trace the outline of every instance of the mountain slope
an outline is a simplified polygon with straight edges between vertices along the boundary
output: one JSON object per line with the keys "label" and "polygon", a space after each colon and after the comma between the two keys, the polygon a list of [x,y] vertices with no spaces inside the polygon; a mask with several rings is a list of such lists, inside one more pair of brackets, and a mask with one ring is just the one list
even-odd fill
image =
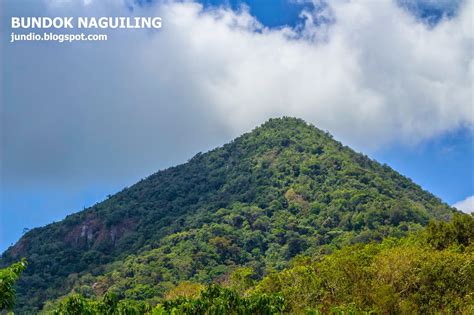
{"label": "mountain slope", "polygon": [[18,303],[21,310],[40,308],[45,301],[66,293],[73,287],[96,295],[109,288],[116,288],[128,296],[136,295],[146,299],[149,290],[161,294],[180,280],[191,279],[205,282],[223,276],[235,265],[251,265],[262,275],[271,269],[283,268],[289,259],[301,253],[311,253],[355,242],[364,242],[390,235],[400,236],[427,223],[431,218],[449,218],[454,211],[438,199],[395,171],[343,146],[328,135],[298,118],[272,119],[263,125],[223,146],[204,154],[198,154],[187,163],[157,173],[86,210],[69,216],[63,221],[30,231],[2,256],[2,266],[25,255],[29,261],[29,266],[19,286]]}

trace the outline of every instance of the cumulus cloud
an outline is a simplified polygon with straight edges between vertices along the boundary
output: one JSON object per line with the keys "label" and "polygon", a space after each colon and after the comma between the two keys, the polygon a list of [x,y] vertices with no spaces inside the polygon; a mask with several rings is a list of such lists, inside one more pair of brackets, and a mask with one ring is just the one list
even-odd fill
{"label": "cumulus cloud", "polygon": [[473,213],[474,211],[474,196],[470,196],[465,199],[454,204],[453,207],[457,208],[457,209],[466,213]]}
{"label": "cumulus cloud", "polygon": [[[42,7],[35,3],[30,15],[158,15],[163,17],[163,28],[158,31],[111,31],[107,42],[65,44],[49,43],[21,43],[3,45],[5,65],[3,71],[4,106],[2,115],[4,175],[12,180],[56,178],[66,179],[123,176],[137,173],[144,175],[162,166],[172,164],[197,151],[222,143],[271,117],[285,115],[301,117],[361,150],[372,150],[395,143],[413,144],[459,128],[474,128],[472,84],[474,74],[472,19],[473,1],[465,1],[455,15],[443,18],[435,25],[428,25],[394,1],[331,1],[323,10],[303,11],[304,22],[295,28],[286,27],[271,29],[262,25],[244,8],[238,11],[223,7],[207,9],[191,1],[163,1],[152,5],[138,6],[131,0],[126,7],[118,0],[91,1],[45,0]],[[19,9],[12,0],[7,0],[7,14],[16,15]]]}

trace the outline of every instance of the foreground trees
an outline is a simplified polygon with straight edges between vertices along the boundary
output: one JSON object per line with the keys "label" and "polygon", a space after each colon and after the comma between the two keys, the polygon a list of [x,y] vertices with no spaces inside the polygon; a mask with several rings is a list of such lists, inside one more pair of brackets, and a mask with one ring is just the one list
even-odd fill
{"label": "foreground trees", "polygon": [[261,314],[276,314],[281,313],[284,309],[284,300],[280,296],[263,294],[253,295],[242,297],[233,289],[223,288],[217,285],[211,285],[203,290],[197,298],[193,298],[179,297],[175,299],[165,301],[153,307],[148,304],[128,300],[122,301],[118,301],[116,295],[107,295],[102,299],[98,301],[87,300],[80,296],[76,295],[71,296],[61,301],[58,305],[51,313],[59,315],[118,314],[128,314],[132,315],[137,314],[167,315],[182,314],[194,314],[198,315],[211,314],[240,314],[244,315]]}
{"label": "foreground trees", "polygon": [[8,267],[0,270],[0,312],[8,310],[12,310],[15,304],[15,292],[14,283],[18,280],[20,275],[27,265],[26,260],[23,260]]}

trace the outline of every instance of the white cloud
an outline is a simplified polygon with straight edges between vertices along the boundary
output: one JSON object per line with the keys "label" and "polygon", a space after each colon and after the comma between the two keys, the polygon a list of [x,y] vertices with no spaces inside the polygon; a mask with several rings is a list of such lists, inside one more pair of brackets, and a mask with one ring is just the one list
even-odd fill
{"label": "white cloud", "polygon": [[473,213],[474,211],[474,196],[470,196],[465,199],[454,204],[453,207],[457,208],[457,209],[466,213]]}
{"label": "white cloud", "polygon": [[[348,142],[366,148],[396,141],[414,143],[463,126],[472,126],[472,84],[473,80],[471,8],[465,8],[458,18],[444,21],[431,30],[392,3],[387,1],[333,1],[331,6],[336,22],[328,28],[306,25],[305,34],[315,34],[328,41],[310,41],[306,39],[288,39],[288,30],[275,31],[267,30],[258,35],[250,28],[244,30],[231,27],[229,23],[199,15],[197,8],[176,6],[172,11],[177,16],[187,16],[183,19],[168,18],[174,31],[178,31],[184,40],[191,43],[189,60],[199,63],[205,60],[206,68],[201,69],[201,90],[206,92],[207,100],[229,125],[240,131],[271,115],[286,114],[304,117],[322,128],[329,130]],[[248,16],[225,12],[228,20],[247,20]],[[195,36],[189,29],[199,29],[199,36]],[[219,69],[217,78],[214,69]]]}
{"label": "white cloud", "polygon": [[[288,115],[300,117],[334,134],[346,143],[363,150],[371,150],[395,143],[413,144],[459,128],[473,128],[473,1],[466,1],[459,14],[430,28],[390,1],[347,1],[331,1],[328,10],[314,14],[306,11],[307,22],[300,30],[265,28],[244,9],[238,12],[223,8],[205,10],[197,3],[168,1],[149,7],[134,7],[134,14],[163,16],[163,27],[159,32],[123,31],[111,32],[108,42],[66,44],[22,43],[15,45],[4,45],[9,62],[5,66],[10,78],[7,88],[4,123],[6,167],[17,179],[22,175],[39,178],[61,172],[83,176],[88,171],[105,176],[119,172],[145,173],[156,169],[158,161],[171,164],[179,157],[227,140],[274,116]],[[130,15],[121,0],[88,1],[46,0],[51,15]],[[335,19],[333,24],[316,25],[308,21],[322,15]],[[11,4],[9,14],[17,9]]]}

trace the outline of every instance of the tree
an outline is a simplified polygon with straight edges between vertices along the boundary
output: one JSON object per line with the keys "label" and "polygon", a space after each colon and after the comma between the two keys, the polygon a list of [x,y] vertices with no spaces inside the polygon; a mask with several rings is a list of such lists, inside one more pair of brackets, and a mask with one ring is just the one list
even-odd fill
{"label": "tree", "polygon": [[0,270],[0,311],[8,310],[12,310],[15,304],[15,290],[14,285],[27,265],[26,259],[22,259],[21,261],[11,265],[9,267]]}

